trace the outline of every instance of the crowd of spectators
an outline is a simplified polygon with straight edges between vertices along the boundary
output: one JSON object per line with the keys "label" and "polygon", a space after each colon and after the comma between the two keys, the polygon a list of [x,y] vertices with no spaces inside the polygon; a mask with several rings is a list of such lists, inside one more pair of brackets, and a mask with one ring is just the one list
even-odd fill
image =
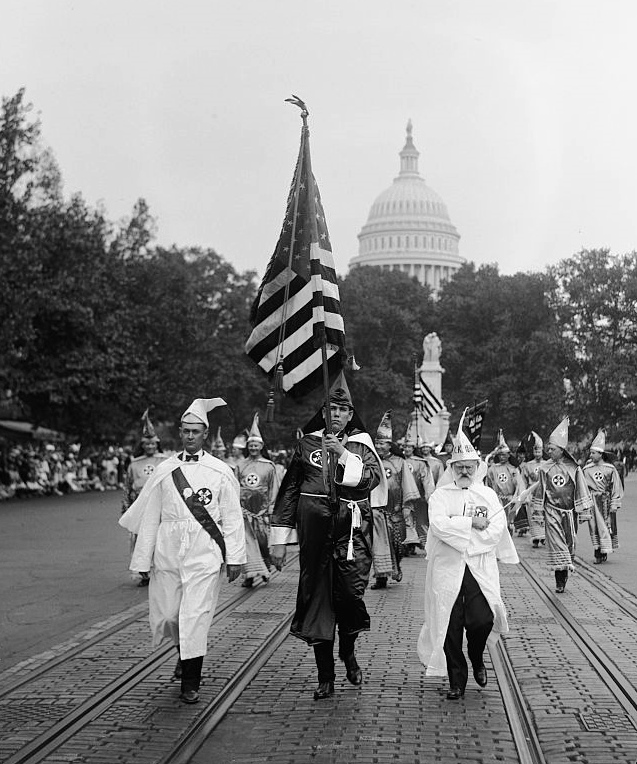
{"label": "crowd of spectators", "polygon": [[61,495],[94,490],[98,491],[115,490],[123,486],[125,472],[132,454],[132,449],[113,446],[85,449],[78,444],[42,443],[4,444],[0,452],[0,500],[11,498],[44,495]]}

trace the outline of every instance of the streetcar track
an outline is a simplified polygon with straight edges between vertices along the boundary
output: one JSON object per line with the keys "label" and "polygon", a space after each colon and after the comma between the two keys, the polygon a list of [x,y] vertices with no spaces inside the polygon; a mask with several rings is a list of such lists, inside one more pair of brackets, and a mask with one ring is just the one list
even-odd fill
{"label": "streetcar track", "polygon": [[[5,760],[3,764],[37,764],[66,742],[103,713],[120,698],[128,693],[166,662],[169,655],[174,655],[174,646],[168,643],[161,646],[72,710]],[[285,637],[292,617],[290,612],[278,621],[273,632],[245,663],[204,710],[203,717],[205,724],[196,723],[192,729],[186,731],[178,743],[175,751],[190,750],[195,743],[198,748],[203,742],[202,731],[214,728],[258,670]],[[0,698],[5,698],[19,688],[36,681],[63,662],[100,643],[144,617],[138,614],[112,626],[103,633],[34,670],[27,678],[0,694]],[[242,589],[218,606],[215,613],[216,620],[230,612],[264,586],[260,583],[251,588]],[[298,558],[298,553],[289,559],[288,565]]]}
{"label": "streetcar track", "polygon": [[[545,583],[541,581],[527,561],[521,559],[520,564],[532,586],[555,618],[557,623],[562,627],[590,664],[632,721],[637,727],[637,690],[620,669],[599,644],[596,645],[597,651],[592,650],[589,645],[592,640],[587,630],[573,613],[558,599],[552,593]],[[589,582],[634,619],[634,612],[609,593],[593,575],[586,577]]]}

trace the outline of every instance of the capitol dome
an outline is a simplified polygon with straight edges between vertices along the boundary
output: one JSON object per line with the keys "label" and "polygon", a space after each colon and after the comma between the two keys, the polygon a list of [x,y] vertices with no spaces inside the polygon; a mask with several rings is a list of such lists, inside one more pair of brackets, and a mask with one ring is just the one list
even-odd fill
{"label": "capitol dome", "polygon": [[437,293],[443,281],[448,280],[466,260],[458,254],[459,233],[450,220],[446,205],[440,196],[426,184],[418,169],[419,153],[413,144],[411,119],[407,125],[406,143],[400,154],[400,171],[392,185],[381,193],[372,204],[367,221],[359,234],[359,254],[350,261],[350,268],[365,265],[378,266],[388,270],[397,269],[407,273]]}

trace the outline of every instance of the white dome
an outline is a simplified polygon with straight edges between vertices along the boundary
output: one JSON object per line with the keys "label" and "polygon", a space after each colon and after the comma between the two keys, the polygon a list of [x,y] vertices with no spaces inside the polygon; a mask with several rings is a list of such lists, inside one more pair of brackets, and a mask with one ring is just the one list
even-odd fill
{"label": "white dome", "polygon": [[350,266],[375,265],[388,269],[398,269],[407,272],[437,292],[442,281],[449,279],[465,261],[458,253],[459,234],[450,219],[446,205],[440,196],[428,186],[418,171],[418,152],[413,143],[409,121],[405,146],[400,153],[401,166],[399,174],[390,186],[377,196],[371,207],[367,221],[359,234],[359,255],[351,260]]}

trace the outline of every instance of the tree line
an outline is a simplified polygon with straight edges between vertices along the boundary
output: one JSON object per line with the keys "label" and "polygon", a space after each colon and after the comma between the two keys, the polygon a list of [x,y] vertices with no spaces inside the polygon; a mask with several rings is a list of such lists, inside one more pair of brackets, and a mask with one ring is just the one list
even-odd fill
{"label": "tree line", "polygon": [[[40,122],[22,91],[1,100],[0,133],[0,418],[25,419],[66,433],[85,442],[121,442],[136,436],[141,412],[150,405],[152,418],[169,432],[192,398],[221,395],[229,408],[215,412],[226,441],[249,424],[255,411],[264,414],[270,383],[243,353],[249,331],[248,314],[259,283],[255,271],[239,272],[213,248],[161,247],[153,244],[157,225],[144,199],[137,202],[126,220],[110,221],[105,210],[90,207],[79,194],[66,199],[62,192],[62,177],[52,152],[44,146]],[[566,413],[571,417],[573,439],[585,439],[604,426],[613,440],[637,438],[637,385],[634,374],[637,349],[637,253],[613,256],[608,249],[584,250],[541,272],[501,275],[496,265],[465,264],[434,300],[428,288],[401,272],[362,267],[339,279],[348,346],[361,368],[347,377],[361,417],[373,431],[385,409],[392,408],[398,437],[404,433],[411,408],[414,361],[420,362],[423,336],[435,330],[442,340],[443,396],[455,423],[465,405],[489,398],[485,429],[490,438],[500,426],[511,442],[532,429],[547,434]],[[277,398],[275,421],[264,425],[268,441],[287,445],[320,403],[319,391],[301,402]]]}

